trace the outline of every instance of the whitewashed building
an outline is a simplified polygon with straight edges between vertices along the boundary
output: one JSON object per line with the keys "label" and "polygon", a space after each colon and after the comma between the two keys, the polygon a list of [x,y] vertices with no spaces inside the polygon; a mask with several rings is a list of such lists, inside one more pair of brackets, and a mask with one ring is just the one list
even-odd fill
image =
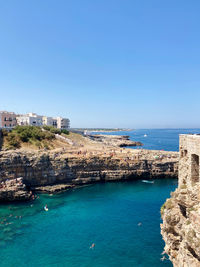
{"label": "whitewashed building", "polygon": [[18,115],[17,118],[17,124],[22,126],[23,125],[41,126],[45,125],[50,126],[52,126],[59,129],[68,129],[70,126],[70,120],[66,118],[58,117],[55,118],[51,117],[38,115],[35,113],[29,113],[25,115]]}
{"label": "whitewashed building", "polygon": [[17,118],[17,124],[22,126],[25,125],[38,126],[42,126],[43,124],[43,116],[38,115],[35,113],[29,113],[25,115],[18,115]]}

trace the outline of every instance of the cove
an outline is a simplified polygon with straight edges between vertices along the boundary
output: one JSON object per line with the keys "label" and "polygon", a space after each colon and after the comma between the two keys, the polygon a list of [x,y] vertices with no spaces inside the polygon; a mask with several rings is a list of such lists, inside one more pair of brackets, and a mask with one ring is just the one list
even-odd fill
{"label": "cove", "polygon": [[[55,195],[38,195],[41,197],[33,202],[5,205],[0,206],[1,221],[0,228],[0,256],[1,266],[104,266],[172,266],[169,260],[163,261],[160,260],[162,251],[164,246],[160,233],[160,207],[177,185],[177,180],[169,179],[160,179],[151,184],[145,183],[138,181],[96,184],[80,188]],[[46,203],[50,211],[45,212],[43,208]],[[97,244],[94,249],[89,249],[89,246],[93,243]],[[142,226],[137,226],[139,222]]]}

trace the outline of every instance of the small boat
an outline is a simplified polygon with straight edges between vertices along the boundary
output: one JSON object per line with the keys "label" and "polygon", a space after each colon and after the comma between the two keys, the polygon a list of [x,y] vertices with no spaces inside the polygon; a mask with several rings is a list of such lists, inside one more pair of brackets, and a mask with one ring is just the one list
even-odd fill
{"label": "small boat", "polygon": [[153,181],[147,180],[143,180],[141,181],[145,183],[149,183],[153,184],[155,182]]}
{"label": "small boat", "polygon": [[144,134],[144,137],[147,137],[147,134]]}

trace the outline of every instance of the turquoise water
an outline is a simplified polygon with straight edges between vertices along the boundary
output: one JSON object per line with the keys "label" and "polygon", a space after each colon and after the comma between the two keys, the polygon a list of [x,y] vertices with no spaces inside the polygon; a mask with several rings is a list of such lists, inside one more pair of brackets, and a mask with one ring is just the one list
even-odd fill
{"label": "turquoise water", "polygon": [[[32,203],[5,205],[0,205],[1,222],[6,219],[3,224],[0,224],[0,266],[96,266],[172,266],[169,260],[162,262],[160,259],[164,244],[160,234],[160,208],[165,200],[175,188],[177,184],[177,180],[166,180],[156,180],[154,184],[148,184],[140,181],[98,184],[80,188],[53,196],[45,195],[40,195],[40,198]],[[46,203],[50,211],[47,212],[42,209]],[[97,244],[94,249],[89,249],[89,246],[93,243]],[[14,216],[9,217],[10,213]],[[138,226],[141,221],[142,225]]]}
{"label": "turquoise water", "polygon": [[[173,265],[167,260],[163,262],[159,258],[164,246],[160,233],[160,207],[177,185],[177,180],[162,179],[164,180],[156,180],[154,184],[150,184],[139,181],[98,184],[84,187],[56,195],[40,195],[39,199],[31,203],[0,205],[0,266],[35,266],[67,266],[72,267],[128,266],[155,267]],[[166,130],[137,130],[130,132],[119,132],[115,134],[129,134],[131,139],[143,142],[145,148],[151,149],[178,150],[178,137],[180,133],[193,133],[200,132],[197,128],[186,130],[182,129]],[[46,213],[43,208],[46,203],[50,210]],[[92,243],[96,244],[95,249],[88,249]],[[141,227],[137,223],[142,223]]]}

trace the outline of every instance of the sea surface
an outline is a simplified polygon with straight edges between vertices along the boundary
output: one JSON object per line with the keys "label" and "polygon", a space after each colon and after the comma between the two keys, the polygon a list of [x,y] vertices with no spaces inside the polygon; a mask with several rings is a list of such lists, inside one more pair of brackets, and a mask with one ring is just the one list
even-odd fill
{"label": "sea surface", "polygon": [[[147,267],[172,266],[169,260],[160,261],[164,245],[160,232],[160,207],[175,189],[177,185],[177,180],[171,179],[158,179],[152,184],[139,181],[119,182],[96,184],[79,188],[55,195],[43,194],[33,202],[17,204],[0,205],[0,267],[21,266],[47,266],[90,267],[123,266]],[[137,130],[127,133],[135,140],[144,142],[144,148],[172,150],[178,150],[178,133],[185,133],[186,130]],[[44,206],[48,204],[49,211],[44,211]],[[92,249],[89,248],[94,242],[96,246]],[[197,131],[193,129],[188,132]],[[127,134],[121,132],[117,134]]]}
{"label": "sea surface", "polygon": [[[155,150],[176,151],[180,150],[179,149],[179,135],[182,134],[191,134],[200,133],[200,129],[140,129],[136,130],[127,131],[111,132],[95,132],[95,134],[99,134],[118,135],[126,135],[130,136],[130,140],[139,141],[143,143],[143,147],[141,148]],[[140,148],[142,147],[131,147],[134,148]]]}

